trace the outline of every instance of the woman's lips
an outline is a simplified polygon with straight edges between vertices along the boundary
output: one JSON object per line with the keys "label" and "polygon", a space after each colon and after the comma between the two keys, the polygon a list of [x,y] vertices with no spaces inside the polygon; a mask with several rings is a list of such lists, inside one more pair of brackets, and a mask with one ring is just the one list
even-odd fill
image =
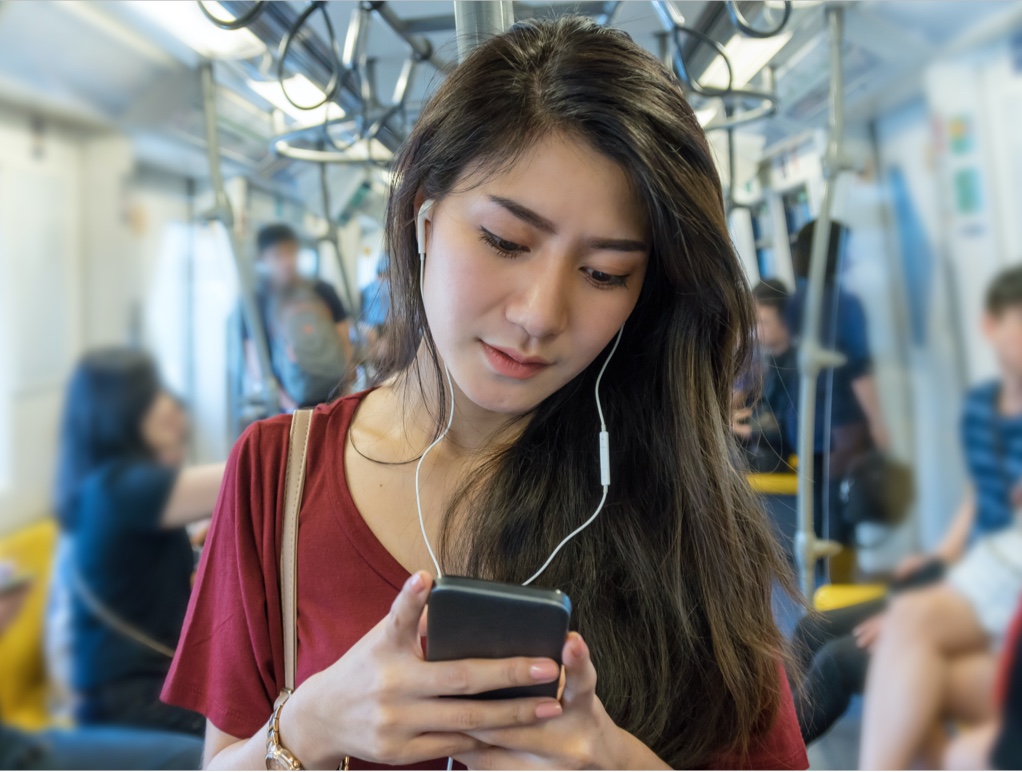
{"label": "woman's lips", "polygon": [[508,349],[499,349],[482,341],[483,350],[490,365],[497,374],[518,380],[525,380],[531,378],[550,366],[550,363],[538,358],[530,358]]}

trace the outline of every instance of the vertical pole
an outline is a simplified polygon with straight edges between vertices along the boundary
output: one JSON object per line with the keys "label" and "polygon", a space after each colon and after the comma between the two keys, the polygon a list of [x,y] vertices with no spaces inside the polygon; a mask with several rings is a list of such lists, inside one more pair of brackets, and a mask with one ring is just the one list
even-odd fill
{"label": "vertical pole", "polygon": [[215,97],[215,84],[212,63],[208,61],[201,66],[200,71],[210,176],[214,195],[214,209],[208,216],[222,223],[227,233],[235,265],[238,272],[243,314],[252,340],[257,350],[263,396],[267,414],[276,413],[278,402],[275,380],[272,375],[269,350],[266,340],[264,324],[256,299],[256,279],[254,267],[250,261],[244,259],[241,244],[237,235],[233,210],[226,192],[220,164],[220,160]]}
{"label": "vertical pole", "polygon": [[514,22],[513,6],[511,0],[492,0],[484,2],[480,0],[454,0],[456,34],[458,43],[459,61],[463,61],[472,49],[488,38],[506,31]]}
{"label": "vertical pole", "polygon": [[800,356],[799,425],[798,447],[800,455],[798,475],[798,516],[799,526],[796,543],[802,589],[807,600],[811,600],[815,585],[815,564],[817,559],[834,555],[840,551],[840,545],[817,538],[814,522],[814,491],[813,466],[817,380],[821,370],[842,365],[845,358],[837,352],[824,350],[821,339],[821,326],[834,194],[841,167],[841,148],[844,123],[842,51],[843,43],[843,8],[838,4],[826,8],[830,45],[830,94],[829,139],[824,161],[825,193],[814,232],[810,263]]}

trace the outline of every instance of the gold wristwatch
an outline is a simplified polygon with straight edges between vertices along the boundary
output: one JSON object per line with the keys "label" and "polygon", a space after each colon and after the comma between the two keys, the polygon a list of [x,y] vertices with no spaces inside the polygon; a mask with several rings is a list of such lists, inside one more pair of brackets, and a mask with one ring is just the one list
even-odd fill
{"label": "gold wristwatch", "polygon": [[265,762],[267,770],[304,770],[303,765],[292,752],[282,745],[280,741],[280,716],[282,708],[293,692],[288,689],[284,689],[279,696],[270,720],[266,744],[266,753]]}

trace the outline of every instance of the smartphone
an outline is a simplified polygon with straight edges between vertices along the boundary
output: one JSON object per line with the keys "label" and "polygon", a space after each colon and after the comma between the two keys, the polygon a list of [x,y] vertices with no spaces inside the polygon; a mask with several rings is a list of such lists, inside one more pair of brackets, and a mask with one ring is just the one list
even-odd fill
{"label": "smartphone", "polygon": [[[569,629],[572,602],[564,592],[461,577],[444,576],[437,579],[428,600],[426,655],[427,661],[446,661],[464,659],[497,659],[517,657],[548,658],[560,664],[562,651]],[[472,696],[479,699],[511,699],[525,697],[556,697],[559,684],[555,682],[502,689]]]}

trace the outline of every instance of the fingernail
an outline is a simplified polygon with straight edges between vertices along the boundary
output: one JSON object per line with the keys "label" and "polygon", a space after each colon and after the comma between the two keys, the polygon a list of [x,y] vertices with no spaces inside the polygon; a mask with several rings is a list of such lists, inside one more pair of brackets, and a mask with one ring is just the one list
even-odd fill
{"label": "fingernail", "polygon": [[530,676],[535,680],[539,682],[549,682],[560,676],[560,669],[555,663],[548,661],[541,661],[531,665],[529,669]]}
{"label": "fingernail", "polygon": [[407,584],[410,590],[416,593],[420,592],[424,588],[424,583],[420,573],[417,572],[411,576]]}
{"label": "fingernail", "polygon": [[537,707],[535,713],[536,717],[540,719],[547,719],[562,715],[563,710],[561,704],[555,701],[540,703]]}

